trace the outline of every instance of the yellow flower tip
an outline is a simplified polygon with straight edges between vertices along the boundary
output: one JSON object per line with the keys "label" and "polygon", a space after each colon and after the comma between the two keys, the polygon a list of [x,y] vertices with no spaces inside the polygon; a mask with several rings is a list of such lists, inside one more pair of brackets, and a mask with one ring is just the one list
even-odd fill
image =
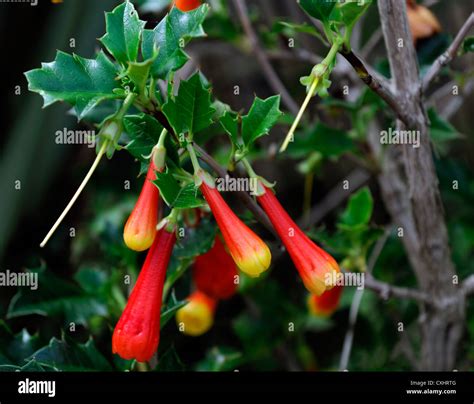
{"label": "yellow flower tip", "polygon": [[305,270],[305,272],[301,274],[304,284],[308,291],[313,294],[319,296],[326,291],[330,290],[338,284],[338,280],[340,275],[340,268],[335,260],[330,260],[332,261],[326,263],[321,269],[315,270],[312,268]]}
{"label": "yellow flower tip", "polygon": [[131,231],[127,231],[126,227],[123,235],[124,241],[127,247],[132,250],[139,252],[144,251],[149,249],[153,243],[156,233],[156,231],[145,234],[138,234]]}
{"label": "yellow flower tip", "polygon": [[264,244],[256,251],[252,251],[248,256],[235,259],[235,261],[240,270],[251,277],[255,278],[258,277],[270,267],[271,261],[271,254],[270,250],[266,244]]}
{"label": "yellow flower tip", "polygon": [[319,276],[313,275],[307,278],[303,278],[303,282],[307,290],[311,293],[317,296],[321,296],[325,291],[330,289],[333,287],[331,286],[326,284],[324,278],[322,280]]}
{"label": "yellow flower tip", "polygon": [[200,336],[207,332],[212,327],[214,320],[214,313],[211,307],[204,301],[196,299],[188,301],[190,302],[176,312],[176,320],[179,330],[186,335],[195,337]]}

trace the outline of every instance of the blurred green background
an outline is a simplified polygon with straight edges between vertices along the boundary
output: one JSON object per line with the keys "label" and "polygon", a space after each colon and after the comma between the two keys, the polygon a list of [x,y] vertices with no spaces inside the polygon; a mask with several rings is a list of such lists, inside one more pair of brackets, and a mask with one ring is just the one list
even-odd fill
{"label": "blurred green background", "polygon": [[[61,5],[40,0],[39,5],[1,3],[0,8],[0,53],[2,57],[0,140],[0,271],[36,269],[49,285],[43,296],[16,296],[19,306],[27,307],[26,314],[13,315],[11,299],[18,292],[13,288],[1,288],[0,300],[0,365],[25,366],[25,360],[54,337],[59,338],[38,356],[62,369],[98,370],[126,369],[133,365],[112,357],[110,350],[111,331],[125,302],[126,291],[119,287],[121,277],[128,273],[135,275],[143,258],[126,250],[121,237],[123,224],[141,186],[137,165],[127,153],[117,153],[111,161],[103,162],[82,196],[45,249],[40,251],[39,243],[73,194],[94,158],[94,152],[86,146],[56,145],[56,130],[82,128],[64,105],[56,104],[43,111],[41,97],[28,92],[24,72],[52,60],[57,49],[92,57],[105,28],[104,12],[112,9],[121,1],[103,0],[64,1]],[[306,294],[288,257],[283,255],[277,262],[269,278],[245,289],[241,295],[219,306],[215,327],[205,336],[195,339],[182,336],[171,321],[163,331],[158,370],[180,369],[225,370],[241,367],[256,370],[298,370],[337,369],[353,291],[346,290],[339,310],[331,320],[309,317],[305,304]],[[461,278],[473,272],[474,220],[474,160],[472,72],[473,58],[471,54],[455,62],[453,78],[464,90],[461,105],[450,105],[450,95],[440,90],[450,79],[443,77],[433,101],[437,151],[437,167],[448,220],[454,260]],[[216,10],[205,24],[210,37],[194,42],[187,50],[212,84],[216,97],[237,109],[248,108],[255,94],[263,98],[274,94],[242,33],[239,21],[229,2],[211,1]],[[398,321],[406,324],[407,335],[415,349],[420,348],[416,328],[417,308],[413,302],[383,301],[368,291],[363,298],[350,364],[352,370],[401,370],[413,368],[405,351],[406,343],[396,331]],[[305,177],[297,164],[309,158],[294,152],[287,160],[262,158],[256,165],[261,174],[277,181],[281,202],[296,219],[303,216]],[[381,107],[367,95],[354,116],[343,115],[331,101],[340,100],[349,69],[341,59],[341,68],[333,82],[330,99],[312,105],[310,113],[326,124],[347,134],[355,128],[362,134],[366,132],[371,110],[380,114]],[[273,26],[278,18],[299,23],[307,19],[293,1],[262,0],[249,2],[251,18],[263,44],[276,55],[285,49],[285,37]],[[428,1],[444,32],[417,45],[422,70],[441,52],[472,9],[472,1]],[[325,194],[368,158],[363,149],[364,140],[359,138],[349,153],[328,153],[314,169],[313,204],[323,201]],[[374,270],[378,277],[393,284],[413,286],[415,282],[402,246],[392,233]],[[291,58],[271,57],[272,64],[295,99],[302,100],[305,90],[299,83],[299,77],[308,73],[312,65]],[[318,239],[338,242],[335,226],[346,205],[345,201],[328,213],[312,230]],[[474,312],[470,306],[458,369],[472,369],[474,357]],[[373,5],[361,24],[355,48],[363,47],[379,27],[377,8]],[[390,223],[375,180],[367,180],[375,200],[371,228],[380,228]],[[147,11],[159,9],[166,1],[141,1],[143,19],[153,26],[164,14]],[[370,63],[386,74],[386,64],[382,39],[367,56]],[[322,55],[324,48],[314,37],[302,35],[297,38],[297,47]],[[284,137],[285,129],[282,125],[264,144],[269,147]],[[180,300],[187,295],[190,281],[185,279],[174,291]],[[452,191],[452,179],[460,180],[460,191]],[[49,316],[33,314],[38,304]],[[296,332],[288,333],[287,324],[296,323]],[[76,353],[72,363],[61,352]],[[131,180],[132,189],[124,192],[123,183]],[[234,95],[234,85],[240,86],[240,95]],[[71,321],[78,325],[73,333],[69,328]],[[219,142],[211,144],[219,155]],[[337,259],[348,258],[343,251]],[[75,237],[70,237],[71,228],[75,228]]]}

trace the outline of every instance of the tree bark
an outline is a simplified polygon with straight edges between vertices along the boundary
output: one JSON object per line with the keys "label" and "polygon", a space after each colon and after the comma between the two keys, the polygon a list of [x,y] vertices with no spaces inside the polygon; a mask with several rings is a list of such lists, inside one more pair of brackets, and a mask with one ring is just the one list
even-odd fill
{"label": "tree bark", "polygon": [[434,305],[420,304],[420,321],[422,344],[420,363],[420,370],[452,370],[455,365],[457,349],[461,338],[465,316],[465,297],[456,281],[456,272],[452,261],[444,215],[432,153],[427,116],[423,102],[422,85],[419,75],[416,55],[407,22],[405,1],[395,0],[379,0],[378,4],[390,66],[395,94],[401,107],[410,117],[408,125],[397,120],[396,129],[418,131],[420,138],[420,147],[415,149],[412,145],[389,145],[384,151],[380,147],[380,141],[376,133],[372,139],[373,148],[379,151],[381,170],[379,181],[386,205],[395,223],[403,229],[402,241],[422,292],[428,294],[435,301]]}

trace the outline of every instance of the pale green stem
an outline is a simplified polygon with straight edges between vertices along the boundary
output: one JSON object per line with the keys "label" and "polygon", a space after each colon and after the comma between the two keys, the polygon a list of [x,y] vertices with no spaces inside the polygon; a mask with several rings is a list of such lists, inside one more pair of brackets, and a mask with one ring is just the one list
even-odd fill
{"label": "pale green stem", "polygon": [[48,233],[42,242],[41,241],[40,247],[43,248],[59,226],[78,198],[92,176],[97,167],[106,151],[109,142],[107,139],[103,144],[100,150],[97,155],[95,160],[81,184],[72,198],[53,226]]}
{"label": "pale green stem", "polygon": [[336,56],[340,46],[341,46],[341,41],[337,41],[333,43],[327,55],[323,61],[318,65],[322,67],[322,71],[315,75],[312,82],[305,99],[284,141],[279,151],[284,152],[287,148],[290,142],[292,142],[294,138],[294,134],[308,105],[316,90],[318,84],[323,75]]}
{"label": "pale green stem", "polygon": [[199,164],[197,156],[192,144],[189,143],[187,146],[187,150],[189,154],[194,170],[195,174],[198,173],[198,172],[201,168]]}

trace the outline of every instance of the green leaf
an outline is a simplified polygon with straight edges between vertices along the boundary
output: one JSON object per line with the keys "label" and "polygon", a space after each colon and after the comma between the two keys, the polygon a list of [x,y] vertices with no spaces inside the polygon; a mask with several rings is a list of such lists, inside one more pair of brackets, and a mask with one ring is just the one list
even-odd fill
{"label": "green leaf", "polygon": [[198,198],[199,190],[194,183],[190,183],[183,187],[182,187],[172,205],[173,207],[181,209],[188,209],[201,207],[206,205],[205,201],[199,197]]}
{"label": "green leaf", "polygon": [[223,346],[221,347],[214,347],[208,351],[205,358],[197,364],[196,371],[213,372],[222,372],[235,370],[244,360],[244,355],[238,351],[233,348]]}
{"label": "green leaf", "polygon": [[30,359],[35,361],[40,365],[48,366],[60,371],[109,371],[113,370],[111,365],[97,349],[92,339],[83,345],[70,340],[59,340],[53,337],[48,346],[42,348],[33,354]]}
{"label": "green leaf", "polygon": [[217,227],[213,221],[212,221],[206,219],[201,221],[201,222],[197,228],[190,228],[186,230],[184,238],[179,239],[174,249],[173,255],[179,259],[190,259],[203,254],[210,250],[214,243],[217,232]]}
{"label": "green leaf", "polygon": [[190,267],[194,260],[194,258],[188,258],[182,259],[176,256],[176,249],[175,249],[171,258],[170,263],[168,266],[166,280],[165,282],[163,295],[167,297],[168,293],[174,285],[186,272]]}
{"label": "green leaf", "polygon": [[101,102],[120,97],[113,91],[119,88],[118,83],[115,79],[117,72],[117,68],[103,52],[99,53],[95,59],[88,59],[58,51],[54,62],[48,63],[43,63],[41,68],[32,70],[25,74],[29,84],[29,90],[40,94],[44,100],[44,108],[58,101],[65,101],[74,106],[79,121]]}
{"label": "green leaf", "polygon": [[160,323],[160,328],[163,329],[163,328],[174,316],[179,309],[185,306],[188,302],[186,301],[179,301],[177,300],[175,295],[172,293],[166,306],[162,308],[161,312]]}
{"label": "green leaf", "polygon": [[462,48],[463,53],[474,52],[474,36],[470,36],[464,39],[466,40],[463,41]]}
{"label": "green leaf", "polygon": [[222,117],[221,116],[220,123],[221,125],[225,131],[229,136],[233,144],[237,146],[238,144],[238,117],[234,113],[227,111],[226,111]]}
{"label": "green leaf", "polygon": [[161,197],[170,208],[174,208],[187,209],[200,207],[205,205],[204,200],[198,196],[198,191],[193,182],[182,187],[169,171],[163,173],[157,172],[157,178],[153,183],[159,188]]}
{"label": "green leaf", "polygon": [[185,370],[185,366],[180,359],[173,344],[166,351],[158,356],[158,361],[157,365],[154,370],[158,372],[172,372],[183,371]]}
{"label": "green leaf", "polygon": [[172,207],[181,190],[181,188],[178,182],[170,172],[157,172],[157,178],[153,183],[159,188],[161,197],[169,207]]}
{"label": "green leaf", "polygon": [[317,0],[300,0],[299,3],[303,10],[312,17],[317,19],[323,22],[323,23],[328,21],[331,13],[336,3],[335,1]]}
{"label": "green leaf", "polygon": [[32,290],[28,288],[21,288],[12,299],[9,306],[7,314],[8,319],[35,314],[43,316],[50,316],[54,317],[61,316],[67,324],[73,322],[86,325],[90,317],[95,316],[107,316],[107,309],[105,303],[92,294],[87,293],[78,286],[71,282],[62,279],[58,277],[53,273],[42,268],[30,271],[38,274],[38,290]]}
{"label": "green leaf", "polygon": [[21,364],[24,359],[32,355],[40,346],[40,341],[38,335],[30,335],[27,329],[23,329],[20,333],[16,335],[11,339],[6,348],[6,352],[12,360],[16,363]]}
{"label": "green leaf", "polygon": [[277,33],[283,33],[287,36],[293,37],[298,33],[303,33],[311,35],[316,37],[321,38],[319,31],[314,27],[316,26],[305,23],[299,24],[290,22],[282,21],[277,21],[274,25],[273,30]]}
{"label": "green leaf", "polygon": [[296,157],[307,156],[309,151],[315,151],[327,158],[336,158],[345,153],[355,150],[354,142],[349,138],[348,134],[344,131],[329,127],[321,123],[317,123],[315,127],[310,132],[305,135],[299,135],[295,136],[294,142],[290,143],[287,151]]}
{"label": "green leaf", "polygon": [[128,68],[125,74],[132,82],[135,85],[137,94],[144,95],[145,89],[152,65],[156,59],[158,52],[153,57],[143,62],[128,62]]}
{"label": "green leaf", "polygon": [[444,154],[447,150],[447,146],[448,142],[461,138],[462,136],[451,124],[439,116],[435,110],[432,108],[428,110],[428,116],[430,123],[430,136],[437,151]]}
{"label": "green leaf", "polygon": [[74,276],[74,278],[84,291],[88,293],[95,294],[102,292],[103,288],[108,285],[111,281],[111,277],[109,273],[96,267],[85,266],[80,268]]}
{"label": "green leaf", "polygon": [[244,144],[248,149],[255,140],[264,135],[267,135],[271,128],[275,124],[282,113],[279,109],[280,101],[280,95],[276,95],[268,98],[265,100],[256,97],[252,106],[248,114],[242,117],[242,136]]}
{"label": "green leaf", "polygon": [[[140,114],[138,115],[127,115],[123,120],[125,130],[130,139],[130,141],[125,148],[131,155],[143,163],[148,166],[149,160],[147,157],[151,154],[153,147],[156,145],[163,130],[163,126],[153,117],[146,114]],[[167,153],[167,158],[171,160],[175,165],[179,165],[179,158],[177,150],[169,135],[168,135],[165,141],[165,145]]]}
{"label": "green leaf", "polygon": [[347,226],[353,227],[357,227],[361,225],[367,225],[369,222],[372,215],[373,209],[373,199],[370,191],[366,186],[350,197],[348,205],[341,217],[341,223]]}
{"label": "green leaf", "polygon": [[202,24],[209,10],[209,6],[205,4],[200,7],[190,12],[182,12],[176,8],[172,8],[169,14],[158,24],[154,30],[144,30],[143,35],[142,51],[144,58],[148,59],[152,57],[156,49],[159,49],[159,55],[152,67],[152,73],[155,78],[166,79],[169,73],[177,70],[185,64],[188,58],[183,49],[191,38],[201,37],[205,36]]}
{"label": "green leaf", "polygon": [[174,99],[169,99],[167,103],[163,106],[163,112],[178,135],[179,134],[188,132],[194,134],[210,126],[215,109],[211,105],[211,97],[210,90],[205,86],[198,71],[189,79],[180,83],[178,94]]}
{"label": "green leaf", "polygon": [[107,49],[114,57],[117,61],[125,65],[129,62],[135,62],[137,59],[141,37],[145,22],[140,20],[136,11],[132,3],[127,1],[117,7],[111,12],[106,13],[106,34],[100,40]]}
{"label": "green leaf", "polygon": [[330,18],[332,20],[343,23],[344,25],[349,27],[353,26],[356,22],[368,8],[372,4],[372,0],[353,0],[351,1],[347,1],[343,3],[337,2],[331,13]]}
{"label": "green leaf", "polygon": [[148,163],[148,159],[153,147],[157,144],[160,135],[163,129],[163,127],[156,119],[149,115],[145,114],[141,114],[137,115],[127,115],[123,120],[124,127],[131,141],[125,147],[130,154],[142,162]]}
{"label": "green leaf", "polygon": [[38,335],[30,335],[27,329],[23,329],[19,334],[14,335],[3,320],[0,320],[0,363],[5,364],[23,366],[26,358],[33,354],[36,350],[40,348],[40,341]]}
{"label": "green leaf", "polygon": [[58,370],[54,368],[43,364],[37,363],[34,359],[22,366],[8,365],[0,365],[0,372],[52,372]]}

